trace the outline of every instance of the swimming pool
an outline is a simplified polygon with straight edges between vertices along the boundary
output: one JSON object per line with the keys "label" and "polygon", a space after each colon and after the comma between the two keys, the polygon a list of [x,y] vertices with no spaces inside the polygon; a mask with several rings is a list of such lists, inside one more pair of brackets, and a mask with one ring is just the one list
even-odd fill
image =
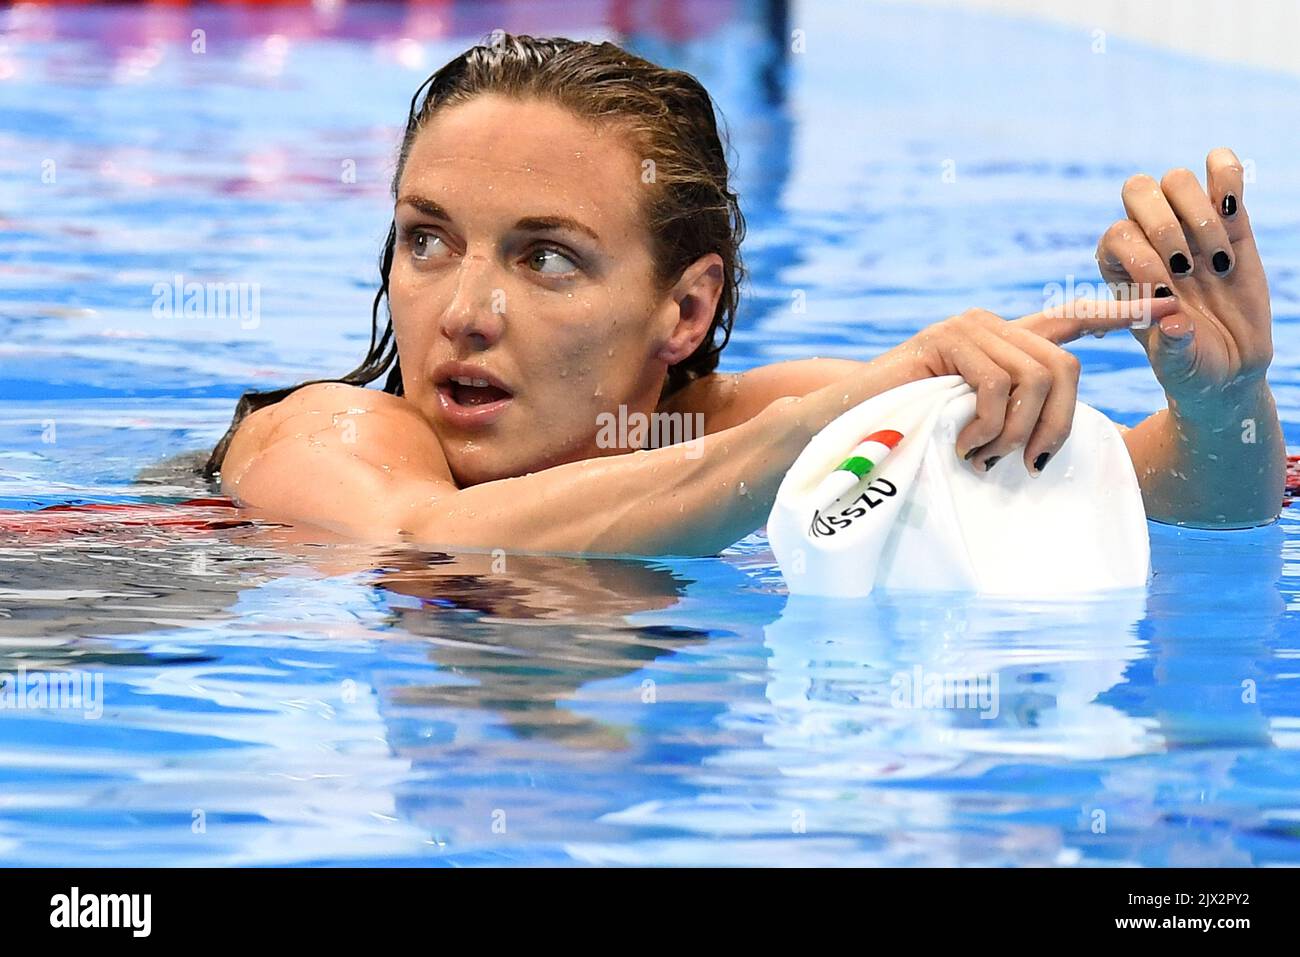
{"label": "swimming pool", "polygon": [[[1151,525],[1154,576],[1147,592],[1066,603],[882,594],[834,604],[789,597],[761,533],[714,559],[626,561],[445,554],[334,543],[291,528],[241,523],[222,505],[173,507],[208,491],[165,458],[212,444],[242,390],[349,370],[365,350],[394,143],[412,91],[431,70],[492,29],[618,38],[652,59],[694,71],[722,104],[737,157],[752,285],[723,368],[814,354],[868,357],[935,320],[976,304],[1010,317],[1040,308],[1046,284],[1095,282],[1095,239],[1119,213],[1119,185],[1131,172],[1197,164],[1211,146],[1231,144],[1258,174],[1246,191],[1274,295],[1276,357],[1270,374],[1290,446],[1300,445],[1295,324],[1300,314],[1300,154],[1293,114],[1300,80],[1109,40],[1103,54],[1076,28],[898,4],[682,4],[667,22],[648,6],[586,7],[319,5],[314,10],[13,8],[0,13],[0,506],[27,512],[56,503],[159,505],[153,512],[104,510],[58,528],[13,518],[0,548],[0,673],[78,671],[103,681],[96,709],[0,709],[0,859],[7,864],[508,864],[1271,865],[1300,863],[1300,530],[1290,510],[1271,528],[1219,534]],[[1083,342],[1082,399],[1131,425],[1163,399],[1134,341],[1115,336]],[[246,284],[258,308],[215,317],[158,309],[158,288],[179,282]],[[932,677],[980,677],[990,695],[940,707],[911,692]],[[784,52],[793,30],[803,31],[804,53]]]}

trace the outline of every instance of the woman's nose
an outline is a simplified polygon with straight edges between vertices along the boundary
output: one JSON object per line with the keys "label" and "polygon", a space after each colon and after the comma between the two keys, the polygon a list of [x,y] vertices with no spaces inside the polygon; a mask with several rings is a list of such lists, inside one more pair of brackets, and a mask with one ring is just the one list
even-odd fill
{"label": "woman's nose", "polygon": [[493,263],[488,257],[480,255],[466,255],[461,259],[455,280],[456,285],[453,296],[442,316],[441,332],[449,341],[467,340],[474,348],[483,349],[498,341],[503,330],[505,307],[505,291]]}

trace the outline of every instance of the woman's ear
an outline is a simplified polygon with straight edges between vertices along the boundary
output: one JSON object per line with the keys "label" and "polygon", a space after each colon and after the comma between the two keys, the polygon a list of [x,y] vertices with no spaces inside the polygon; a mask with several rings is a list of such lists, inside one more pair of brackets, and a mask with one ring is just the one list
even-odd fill
{"label": "woman's ear", "polygon": [[665,306],[669,328],[669,336],[655,356],[670,366],[682,361],[691,355],[710,331],[724,283],[724,267],[721,255],[710,253],[699,258],[684,270],[681,277],[671,290]]}

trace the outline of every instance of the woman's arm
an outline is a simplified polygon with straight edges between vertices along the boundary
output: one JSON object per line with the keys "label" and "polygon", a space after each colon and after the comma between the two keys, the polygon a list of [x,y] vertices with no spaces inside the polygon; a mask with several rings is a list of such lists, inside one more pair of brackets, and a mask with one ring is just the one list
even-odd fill
{"label": "woman's arm", "polygon": [[[808,439],[795,418],[781,415],[779,403],[738,427],[705,437],[697,443],[585,460],[458,490],[427,424],[418,455],[412,455],[414,431],[403,410],[387,403],[367,411],[366,431],[383,439],[368,440],[363,436],[349,446],[341,429],[325,426],[304,436],[288,428],[244,468],[237,460],[224,488],[241,503],[268,517],[305,523],[371,541],[406,540],[434,547],[592,554],[714,554],[762,524],[783,474]],[[327,423],[335,416],[328,405],[316,409]],[[385,440],[401,433],[400,446]]]}
{"label": "woman's arm", "polygon": [[[454,483],[435,434],[406,401],[372,390],[324,383],[305,387],[276,405],[250,416],[232,441],[222,472],[223,491],[264,517],[303,523],[370,541],[408,540],[431,546],[522,551],[655,555],[713,555],[762,525],[785,473],[814,433],[842,411],[839,392],[779,400],[738,426],[709,434],[698,442],[579,461],[459,490]],[[846,388],[857,402],[909,380],[903,363],[884,358],[864,365]]]}
{"label": "woman's arm", "polygon": [[[782,397],[741,424],[705,436],[700,442],[570,463],[521,476],[457,489],[435,434],[406,400],[372,390],[333,385],[310,386],[249,418],[232,443],[223,470],[223,488],[230,496],[270,517],[310,524],[371,540],[405,540],[440,547],[618,554],[714,554],[762,525],[785,473],[813,435],[849,407],[896,386],[933,375],[960,374],[976,389],[977,416],[957,438],[959,449],[1034,442],[1052,448],[1065,439],[1074,407],[1076,382],[1068,353],[1046,339],[987,313],[970,312],[936,324],[844,378],[799,398]],[[1128,319],[1055,320],[1050,336],[1065,342],[1100,324],[1123,328]]]}
{"label": "woman's arm", "polygon": [[1244,204],[1242,166],[1231,149],[1215,149],[1206,159],[1208,193],[1188,169],[1171,170],[1159,184],[1149,176],[1134,176],[1124,184],[1123,199],[1128,218],[1112,224],[1099,243],[1097,257],[1102,274],[1123,295],[1143,294],[1164,285],[1181,303],[1176,313],[1133,331],[1167,396],[1167,407],[1124,434],[1140,481],[1149,517],[1162,522],[1212,528],[1246,527],[1271,522],[1280,512],[1286,472],[1285,440],[1265,374],[1272,358],[1271,313],[1267,283]]}
{"label": "woman's arm", "polygon": [[[1207,156],[1208,195],[1188,170],[1172,170],[1159,185],[1149,177],[1134,177],[1125,184],[1124,201],[1131,218],[1115,223],[1100,241],[1097,257],[1104,277],[1126,295],[1148,295],[1162,285],[1173,292],[1179,308],[1133,330],[1166,393],[1168,406],[1131,429],[1120,427],[1141,487],[1148,518],[1161,522],[1207,528],[1249,527],[1274,521],[1280,512],[1287,470],[1284,437],[1265,374],[1271,358],[1271,316],[1266,280],[1242,198],[1243,181],[1241,164],[1230,150],[1218,149]],[[796,395],[852,374],[857,363],[832,358],[776,363],[733,378],[723,385],[702,386],[692,398],[717,407],[717,422],[733,424],[778,395]],[[1191,268],[1175,273],[1171,266],[1180,253]]]}
{"label": "woman's arm", "polygon": [[1148,517],[1164,523],[1210,528],[1240,528],[1266,524],[1276,519],[1281,509],[1286,473],[1285,444],[1272,393],[1263,381],[1238,395],[1222,399],[1215,408],[1199,413],[1182,413],[1174,403],[1123,434],[1137,473]]}
{"label": "woman's arm", "polygon": [[[1127,446],[1141,488],[1147,516],[1162,523],[1221,528],[1251,527],[1273,521],[1279,515],[1285,477],[1285,444],[1273,397],[1265,382],[1238,393],[1230,402],[1221,394],[1215,408],[1182,414],[1175,405],[1153,414],[1132,429],[1117,424]],[[698,390],[693,398],[706,402],[718,397],[730,398],[705,417],[707,431],[730,427],[781,396],[800,396],[848,378],[866,363],[849,360],[817,358],[776,363],[730,377],[734,383]]]}

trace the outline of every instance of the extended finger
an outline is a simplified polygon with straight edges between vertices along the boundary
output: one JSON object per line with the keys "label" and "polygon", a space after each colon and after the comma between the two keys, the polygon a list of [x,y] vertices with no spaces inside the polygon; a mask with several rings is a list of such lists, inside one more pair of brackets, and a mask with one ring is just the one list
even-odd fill
{"label": "extended finger", "polygon": [[1137,223],[1168,269],[1169,275],[1176,279],[1189,278],[1194,268],[1189,242],[1177,217],[1160,187],[1151,177],[1142,174],[1130,178],[1124,185],[1122,192],[1123,201],[1128,218]]}
{"label": "extended finger", "polygon": [[1171,207],[1182,224],[1184,232],[1190,241],[1192,256],[1199,257],[1200,265],[1217,276],[1223,277],[1230,273],[1234,264],[1229,236],[1206,193],[1190,170],[1181,168],[1169,171],[1162,179],[1161,188]]}
{"label": "extended finger", "polygon": [[[1023,328],[1057,345],[1070,342],[1090,333],[1094,335],[1125,328],[1140,330],[1179,309],[1177,297],[1167,296],[1124,299],[1118,301],[1081,299],[1013,320],[1008,325]],[[1147,256],[1152,265],[1134,268],[1148,278],[1144,280],[1129,280],[1137,289],[1162,287],[1168,292],[1168,280],[1151,284],[1152,269],[1161,269],[1159,261]]]}
{"label": "extended finger", "polygon": [[1208,153],[1206,161],[1207,183],[1210,199],[1224,226],[1231,242],[1235,243],[1251,235],[1248,217],[1244,205],[1244,167],[1234,152],[1227,148],[1217,148]]}
{"label": "extended finger", "polygon": [[[1232,244],[1234,268],[1226,283],[1246,289],[1257,287],[1263,296],[1267,282],[1242,196],[1245,178],[1243,164],[1232,150],[1219,147],[1208,154],[1206,164],[1210,196]],[[1259,314],[1264,317],[1265,311],[1260,309]]]}

